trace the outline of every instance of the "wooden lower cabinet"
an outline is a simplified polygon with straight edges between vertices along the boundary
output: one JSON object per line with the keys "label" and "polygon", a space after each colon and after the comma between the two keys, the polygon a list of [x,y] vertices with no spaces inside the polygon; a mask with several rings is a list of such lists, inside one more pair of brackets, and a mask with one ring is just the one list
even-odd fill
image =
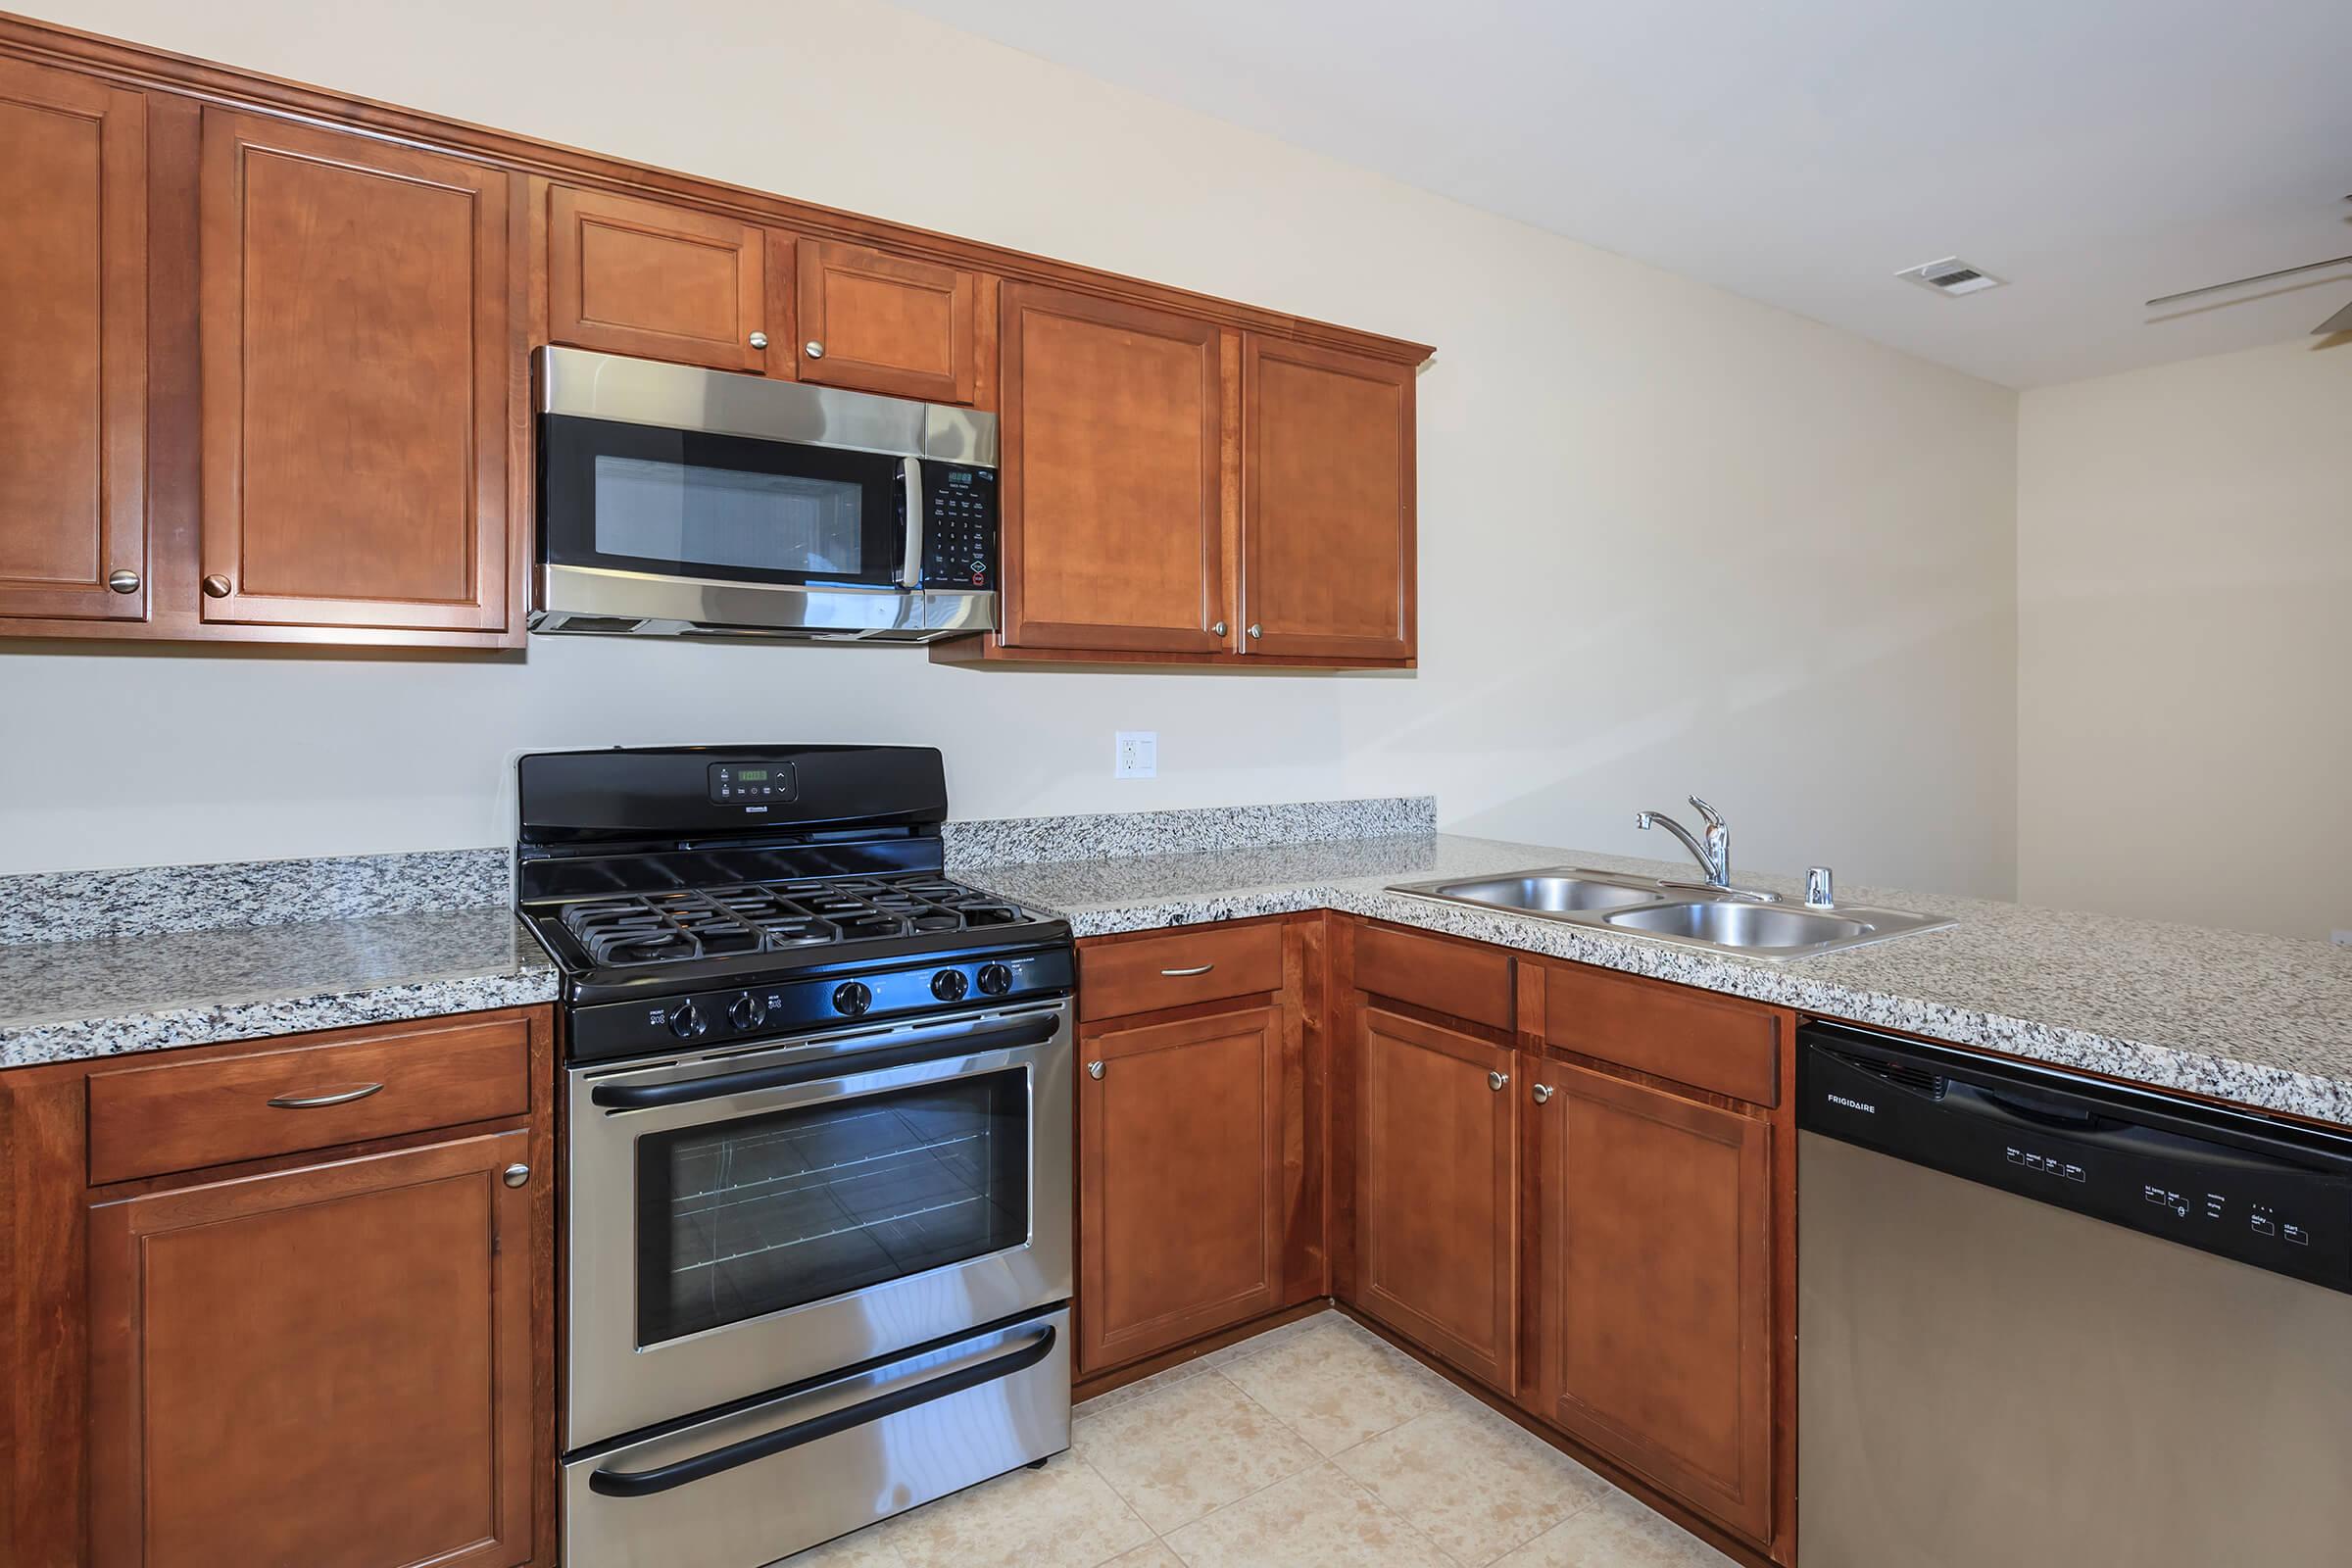
{"label": "wooden lower cabinet", "polygon": [[297,1563],[313,1568],[377,1568],[425,1563],[504,1568],[531,1557],[533,1467],[551,1462],[533,1432],[534,1264],[527,1189],[508,1186],[502,1173],[528,1160],[530,1134],[520,1130],[103,1203],[91,1212],[91,1561],[100,1568]]}
{"label": "wooden lower cabinet", "polygon": [[1642,1083],[1529,1056],[1532,1081],[1550,1093],[1531,1113],[1531,1141],[1537,1165],[1536,1344],[1531,1409],[1731,1529],[1760,1542],[1773,1535],[1774,1389],[1771,1128],[1762,1113],[1705,1102]]}
{"label": "wooden lower cabinet", "polygon": [[1285,1242],[1283,1008],[1268,1004],[1166,1022],[1108,1027],[1082,1036],[1079,1089],[1079,1374],[1097,1373],[1273,1310],[1283,1303]]}
{"label": "wooden lower cabinet", "polygon": [[1514,1054],[1474,1036],[1367,1006],[1355,1045],[1356,1182],[1355,1305],[1507,1396],[1516,1392],[1520,1218],[1518,1161],[1520,1094],[1513,1092]]}

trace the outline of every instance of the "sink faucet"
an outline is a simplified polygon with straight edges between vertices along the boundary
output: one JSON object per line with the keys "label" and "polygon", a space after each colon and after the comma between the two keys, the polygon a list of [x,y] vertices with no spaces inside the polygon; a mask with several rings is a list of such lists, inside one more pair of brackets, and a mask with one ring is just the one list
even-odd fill
{"label": "sink faucet", "polygon": [[1731,890],[1730,836],[1728,824],[1721,814],[1694,794],[1689,802],[1702,816],[1704,825],[1704,843],[1673,818],[1660,812],[1640,811],[1635,823],[1640,830],[1662,826],[1676,836],[1701,865],[1708,887]]}

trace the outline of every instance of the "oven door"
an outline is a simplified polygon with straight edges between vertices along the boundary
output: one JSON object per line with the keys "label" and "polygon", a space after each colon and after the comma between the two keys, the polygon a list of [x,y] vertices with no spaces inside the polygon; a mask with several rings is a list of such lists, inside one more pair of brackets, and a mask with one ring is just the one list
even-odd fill
{"label": "oven door", "polygon": [[568,1073],[567,1287],[569,1370],[565,1448],[577,1448],[1067,1299],[1071,1293],[1072,1039],[1068,1001],[730,1049],[636,1066],[577,1066]]}

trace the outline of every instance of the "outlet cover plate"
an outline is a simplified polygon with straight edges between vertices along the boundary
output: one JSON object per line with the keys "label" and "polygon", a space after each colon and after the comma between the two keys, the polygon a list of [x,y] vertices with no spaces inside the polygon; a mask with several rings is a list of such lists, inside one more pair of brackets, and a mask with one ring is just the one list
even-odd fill
{"label": "outlet cover plate", "polygon": [[1149,731],[1114,731],[1114,778],[1152,778],[1156,776],[1156,732]]}

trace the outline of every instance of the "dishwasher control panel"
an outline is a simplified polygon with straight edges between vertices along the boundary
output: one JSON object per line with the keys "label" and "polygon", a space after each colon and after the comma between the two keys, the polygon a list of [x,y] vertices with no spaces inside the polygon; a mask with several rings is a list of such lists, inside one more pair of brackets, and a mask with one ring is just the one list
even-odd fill
{"label": "dishwasher control panel", "polygon": [[1962,1054],[1818,1024],[1800,1031],[1799,1127],[2033,1200],[2352,1294],[2352,1141],[2284,1127],[2258,1118],[2048,1071],[1977,1064]]}

